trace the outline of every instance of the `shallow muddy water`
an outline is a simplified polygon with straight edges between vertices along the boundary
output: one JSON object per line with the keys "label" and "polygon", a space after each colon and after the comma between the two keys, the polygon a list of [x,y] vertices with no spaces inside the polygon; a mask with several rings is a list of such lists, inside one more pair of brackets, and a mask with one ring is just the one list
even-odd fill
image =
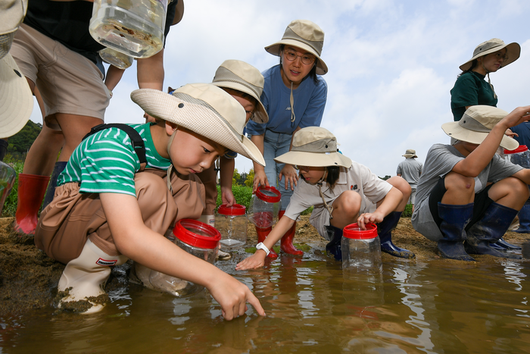
{"label": "shallow muddy water", "polygon": [[[246,316],[230,321],[223,320],[219,305],[205,291],[186,298],[176,298],[136,286],[114,290],[110,293],[112,302],[99,314],[85,316],[65,313],[53,314],[53,309],[40,310],[21,317],[0,317],[0,353],[305,353],[527,353],[530,346],[529,261],[497,259],[492,262],[464,262],[444,260],[421,261],[385,258],[381,278],[342,272],[340,264],[324,255],[317,246],[300,259],[282,256],[265,269],[241,272],[234,271],[235,263],[247,255],[242,252],[229,261],[217,262],[218,266],[249,286],[260,300],[268,316],[260,318],[250,306]],[[530,245],[524,244],[524,252]]]}

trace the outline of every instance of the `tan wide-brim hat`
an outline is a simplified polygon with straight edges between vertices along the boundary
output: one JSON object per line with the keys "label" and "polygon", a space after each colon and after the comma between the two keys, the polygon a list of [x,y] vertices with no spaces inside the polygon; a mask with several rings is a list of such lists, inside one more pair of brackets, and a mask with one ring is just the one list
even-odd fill
{"label": "tan wide-brim hat", "polygon": [[519,58],[521,49],[519,44],[515,42],[509,44],[505,44],[501,39],[493,38],[478,45],[475,49],[473,53],[473,57],[459,67],[462,71],[466,71],[470,69],[474,60],[478,58],[498,51],[506,48],[507,52],[506,58],[503,62],[501,67],[504,67],[511,63],[515,61]]}
{"label": "tan wide-brim hat", "polygon": [[288,45],[296,47],[315,55],[317,59],[316,74],[323,75],[328,72],[328,67],[322,59],[321,56],[324,40],[324,32],[318,25],[308,20],[293,20],[287,27],[281,40],[264,48],[266,51],[273,55],[280,56],[280,51],[281,45]]}
{"label": "tan wide-brim hat", "polygon": [[34,102],[31,90],[26,79],[22,74],[16,63],[10,54],[6,54],[0,61],[0,138],[4,138],[9,137],[19,132],[27,123],[33,110],[33,106]]}
{"label": "tan wide-brim hat", "polygon": [[[459,121],[442,124],[442,128],[447,135],[454,139],[475,144],[481,144],[494,126],[509,113],[493,106],[477,105],[467,109],[462,117]],[[508,150],[514,150],[520,145],[516,140],[508,136],[504,135],[499,145]]]}
{"label": "tan wide-brim hat", "polygon": [[348,168],[352,165],[352,160],[338,152],[336,137],[325,128],[312,126],[301,129],[294,134],[293,138],[291,151],[281,155],[274,159],[277,162],[310,167],[321,167],[340,166]]}
{"label": "tan wide-brim hat", "polygon": [[254,98],[257,102],[257,107],[251,119],[258,123],[267,123],[269,119],[268,115],[260,99],[264,85],[264,79],[262,74],[253,66],[245,62],[238,60],[225,60],[216,71],[212,84],[222,88],[227,88],[236,90],[247,94]]}
{"label": "tan wide-brim hat", "polygon": [[414,149],[407,149],[405,154],[401,156],[408,158],[417,158],[418,156],[417,157],[416,153]]}
{"label": "tan wide-brim hat", "polygon": [[136,103],[147,113],[153,117],[174,123],[178,126],[186,128],[252,160],[265,167],[265,160],[258,148],[247,138],[243,134],[244,127],[246,122],[246,114],[241,104],[225,91],[212,84],[187,84],[175,90],[170,94],[152,89],[139,89],[131,92],[131,99]]}

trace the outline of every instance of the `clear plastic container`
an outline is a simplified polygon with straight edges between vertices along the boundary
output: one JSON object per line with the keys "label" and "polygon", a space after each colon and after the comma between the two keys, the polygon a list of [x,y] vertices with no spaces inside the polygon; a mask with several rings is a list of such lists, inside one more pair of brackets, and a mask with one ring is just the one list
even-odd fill
{"label": "clear plastic container", "polygon": [[527,146],[525,145],[519,145],[518,149],[512,150],[506,150],[505,148],[504,152],[505,156],[513,163],[521,166],[525,168],[530,168],[530,151],[529,151]]}
{"label": "clear plastic container", "polygon": [[132,64],[134,59],[130,56],[115,50],[111,48],[105,48],[101,50],[100,49],[99,54],[103,61],[114,66],[123,70],[129,68]]}
{"label": "clear plastic container", "polygon": [[359,272],[374,273],[380,273],[382,269],[381,250],[380,241],[377,232],[377,228],[375,224],[366,224],[366,230],[362,230],[356,222],[345,227],[343,231],[343,237],[341,241],[342,259],[342,266],[343,270],[353,270]]}
{"label": "clear plastic container", "polygon": [[260,186],[252,197],[248,212],[248,219],[258,228],[265,229],[271,227],[277,217],[280,207],[281,193],[274,187]]}
{"label": "clear plastic container", "polygon": [[5,201],[11,190],[13,186],[16,175],[15,170],[9,165],[1,161],[0,162],[0,214],[1,214]]}
{"label": "clear plastic container", "polygon": [[89,26],[90,33],[96,41],[105,46],[114,49],[134,58],[146,58],[152,56],[157,53],[163,48],[164,34],[167,6],[167,0],[94,0],[93,11]]}
{"label": "clear plastic container", "polygon": [[[219,242],[221,238],[220,232],[211,226],[197,220],[187,219],[183,219],[178,221],[172,232],[168,231],[165,236],[185,251],[210,263],[213,264],[216,258],[219,247]],[[203,289],[203,287],[188,281],[156,271],[135,262],[135,273],[137,278],[148,288],[165,292],[180,297],[193,294]]]}
{"label": "clear plastic container", "polygon": [[218,207],[216,219],[216,228],[221,234],[221,240],[220,242],[224,248],[233,248],[243,246],[247,240],[247,227],[248,221],[246,215],[246,207],[238,204],[235,204],[230,207],[223,205]]}

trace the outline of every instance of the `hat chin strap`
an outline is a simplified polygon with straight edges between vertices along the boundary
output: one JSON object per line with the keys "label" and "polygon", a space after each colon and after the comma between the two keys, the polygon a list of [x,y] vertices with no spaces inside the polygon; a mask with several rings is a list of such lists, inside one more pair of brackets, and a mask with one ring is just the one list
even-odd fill
{"label": "hat chin strap", "polygon": [[171,163],[167,171],[167,186],[169,190],[173,193],[173,191],[171,183],[171,175],[173,168],[173,163],[171,157],[171,147],[175,137],[178,130],[178,126],[170,137],[167,146],[167,150],[169,158],[171,162]]}
{"label": "hat chin strap", "polygon": [[494,90],[494,88],[492,84],[491,85],[490,75],[490,71],[487,70],[483,63],[483,59],[481,62],[481,64],[483,69],[486,74],[486,75],[488,79],[488,83],[492,90],[494,95],[494,98],[497,98],[497,96]]}
{"label": "hat chin strap", "polygon": [[319,191],[319,194],[322,199],[324,205],[328,211],[330,215],[330,220],[333,219],[333,214],[332,216],[333,210],[333,206],[329,206],[325,199],[325,198],[322,191],[321,190],[322,184],[327,176],[328,172],[327,167],[325,171],[325,172],[321,178],[317,183]]}

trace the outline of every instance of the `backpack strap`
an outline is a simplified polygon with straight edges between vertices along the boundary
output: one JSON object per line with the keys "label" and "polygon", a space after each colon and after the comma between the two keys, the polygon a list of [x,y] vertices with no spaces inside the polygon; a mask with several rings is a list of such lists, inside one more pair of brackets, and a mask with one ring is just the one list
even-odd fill
{"label": "backpack strap", "polygon": [[135,129],[130,126],[126,124],[120,123],[111,123],[107,124],[103,123],[95,126],[91,128],[90,132],[83,137],[83,140],[92,135],[100,131],[110,128],[117,128],[125,131],[131,140],[132,146],[138,157],[141,165],[140,171],[144,170],[147,164],[146,155],[145,145],[143,140],[140,135]]}

